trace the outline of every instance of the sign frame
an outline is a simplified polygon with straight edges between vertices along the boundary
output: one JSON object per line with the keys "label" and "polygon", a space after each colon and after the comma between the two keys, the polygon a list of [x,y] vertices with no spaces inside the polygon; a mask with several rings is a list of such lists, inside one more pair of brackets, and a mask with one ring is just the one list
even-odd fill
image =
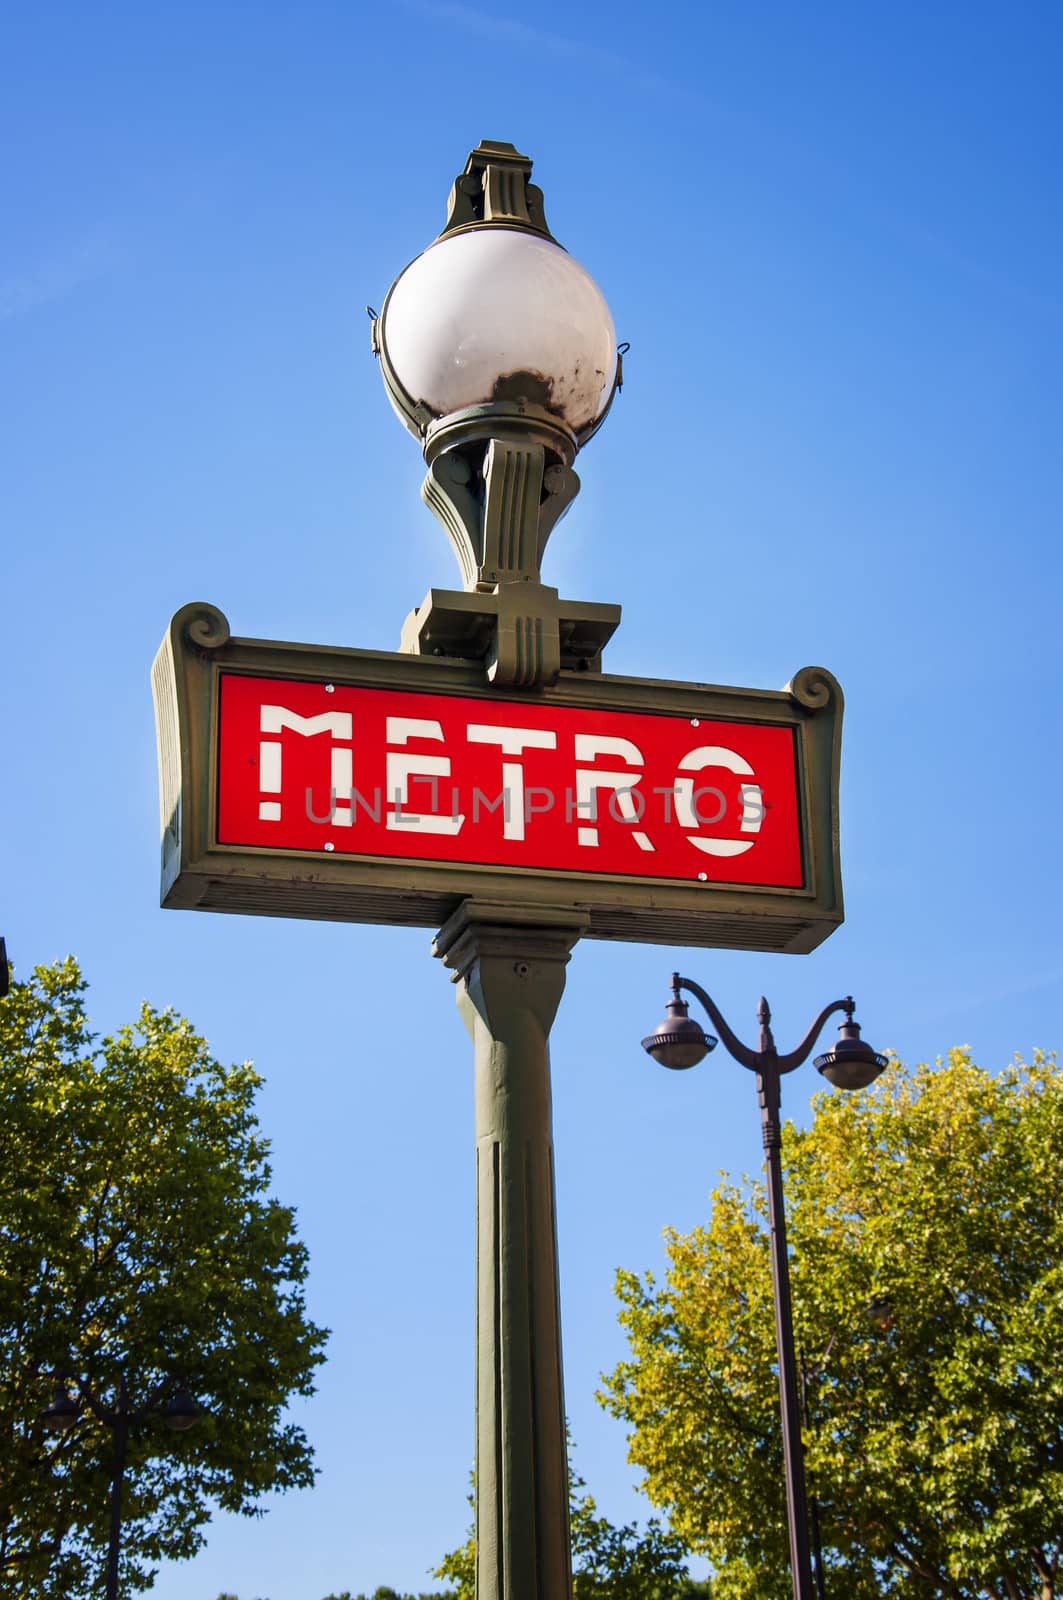
{"label": "sign frame", "polygon": [[[465,899],[489,903],[503,916],[560,914],[585,918],[585,937],[646,943],[804,953],[817,947],[843,920],[838,817],[842,691],[826,668],[804,667],[783,690],[771,691],[564,670],[551,686],[500,691],[487,683],[481,663],[451,658],[233,637],[221,610],[197,601],[176,612],[159,649],[152,673],[159,761],[162,862],[161,904],[165,907],[431,928],[440,928]],[[224,673],[484,699],[493,703],[545,705],[785,726],[794,732],[799,827],[805,880],[803,887],[786,888],[588,872],[223,844],[218,841],[218,740],[220,680]]]}

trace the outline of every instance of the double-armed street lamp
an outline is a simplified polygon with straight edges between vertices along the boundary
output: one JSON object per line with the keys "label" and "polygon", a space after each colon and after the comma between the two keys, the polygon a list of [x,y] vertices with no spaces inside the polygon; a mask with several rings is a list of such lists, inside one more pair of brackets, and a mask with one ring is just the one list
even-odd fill
{"label": "double-armed street lamp", "polygon": [[801,1435],[800,1405],[787,1248],[781,1154],[781,1078],[805,1062],[830,1015],[845,1012],[834,1049],[816,1057],[815,1065],[834,1087],[853,1091],[868,1086],[884,1069],[888,1061],[860,1038],[860,1027],[853,1019],[855,1004],[851,997],[831,1002],[820,1012],[795,1050],[780,1056],[770,1026],[771,1012],[763,996],[758,1003],[759,1048],[748,1047],[734,1034],[711,996],[696,982],[675,973],[665,1019],[641,1043],[657,1062],[676,1071],[694,1066],[720,1042],[691,1018],[680,991],[687,990],[701,1002],[731,1057],[756,1074],[767,1176],[768,1210],[790,1562],[794,1600],[814,1600],[809,1541],[809,1519]]}
{"label": "double-armed street lamp", "polygon": [[[131,1406],[125,1375],[120,1377],[113,1401],[108,1405],[85,1380],[72,1380],[68,1375],[58,1378],[53,1398],[39,1415],[39,1423],[49,1433],[63,1436],[72,1430],[86,1411],[111,1431],[113,1440],[108,1550],[104,1591],[106,1600],[118,1600],[118,1586],[123,1487],[130,1430],[154,1414],[160,1414],[165,1425],[175,1432],[185,1432],[194,1425],[203,1412],[183,1385],[170,1381],[157,1384],[140,1406]],[[71,1383],[77,1388],[77,1398],[69,1392]],[[169,1390],[169,1398],[161,1405]]]}

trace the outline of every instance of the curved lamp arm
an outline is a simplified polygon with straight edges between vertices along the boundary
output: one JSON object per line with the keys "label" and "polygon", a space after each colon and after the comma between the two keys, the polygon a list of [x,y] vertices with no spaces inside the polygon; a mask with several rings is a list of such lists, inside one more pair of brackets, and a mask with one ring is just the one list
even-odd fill
{"label": "curved lamp arm", "polygon": [[99,1421],[112,1428],[124,1420],[130,1424],[140,1423],[152,1411],[164,1394],[168,1385],[164,1380],[154,1387],[145,1401],[139,1407],[131,1408],[124,1374],[120,1379],[117,1394],[117,1402],[110,1406],[105,1404],[84,1379],[76,1378],[71,1380],[92,1413]]}
{"label": "curved lamp arm", "polygon": [[839,1011],[846,1011],[851,1021],[855,1003],[851,996],[844,999],[837,1000],[824,1007],[812,1024],[800,1044],[790,1053],[778,1058],[778,1069],[780,1073],[786,1073],[801,1065],[809,1056],[823,1027],[830,1016]]}
{"label": "curved lamp arm", "polygon": [[681,989],[686,989],[698,999],[714,1024],[726,1048],[732,1057],[751,1070],[758,1071],[761,1064],[760,1053],[743,1044],[730,1028],[711,996],[695,981],[675,973],[672,978],[672,987],[677,996]]}
{"label": "curved lamp arm", "polygon": [[[672,987],[677,996],[684,988],[699,1000],[718,1031],[722,1041],[733,1058],[752,1071],[761,1071],[770,1059],[772,1053],[754,1050],[741,1042],[731,1029],[711,996],[695,981],[676,973],[672,976]],[[832,1002],[822,1009],[795,1050],[783,1056],[775,1055],[775,1066],[780,1075],[794,1070],[808,1058],[828,1018],[836,1012],[845,1011],[851,1020],[856,1004],[851,996]]]}

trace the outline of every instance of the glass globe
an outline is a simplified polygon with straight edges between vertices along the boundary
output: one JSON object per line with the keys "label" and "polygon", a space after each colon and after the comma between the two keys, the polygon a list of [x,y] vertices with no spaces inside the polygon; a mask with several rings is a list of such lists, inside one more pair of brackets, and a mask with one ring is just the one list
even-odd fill
{"label": "glass globe", "polygon": [[392,285],[380,324],[388,364],[407,395],[437,418],[499,399],[524,398],[546,406],[575,436],[593,428],[607,409],[615,382],[617,358],[614,325],[605,298],[586,270],[557,244],[536,235],[502,227],[488,227],[443,237],[412,262]]}

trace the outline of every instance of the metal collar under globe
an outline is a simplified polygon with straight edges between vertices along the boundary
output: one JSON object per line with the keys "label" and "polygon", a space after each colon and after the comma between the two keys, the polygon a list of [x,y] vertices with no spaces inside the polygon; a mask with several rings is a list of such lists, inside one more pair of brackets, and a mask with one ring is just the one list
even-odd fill
{"label": "metal collar under globe", "polygon": [[888,1058],[874,1050],[860,1038],[860,1027],[850,1017],[839,1026],[839,1040],[833,1050],[815,1058],[815,1066],[834,1087],[847,1090],[858,1090],[867,1086],[879,1076],[888,1064]]}
{"label": "metal collar under globe", "polygon": [[692,1067],[702,1060],[717,1044],[717,1039],[703,1030],[699,1024],[688,1017],[688,1003],[676,996],[667,1003],[665,1018],[650,1035],[642,1040],[642,1047],[660,1064],[672,1070],[683,1070]]}

